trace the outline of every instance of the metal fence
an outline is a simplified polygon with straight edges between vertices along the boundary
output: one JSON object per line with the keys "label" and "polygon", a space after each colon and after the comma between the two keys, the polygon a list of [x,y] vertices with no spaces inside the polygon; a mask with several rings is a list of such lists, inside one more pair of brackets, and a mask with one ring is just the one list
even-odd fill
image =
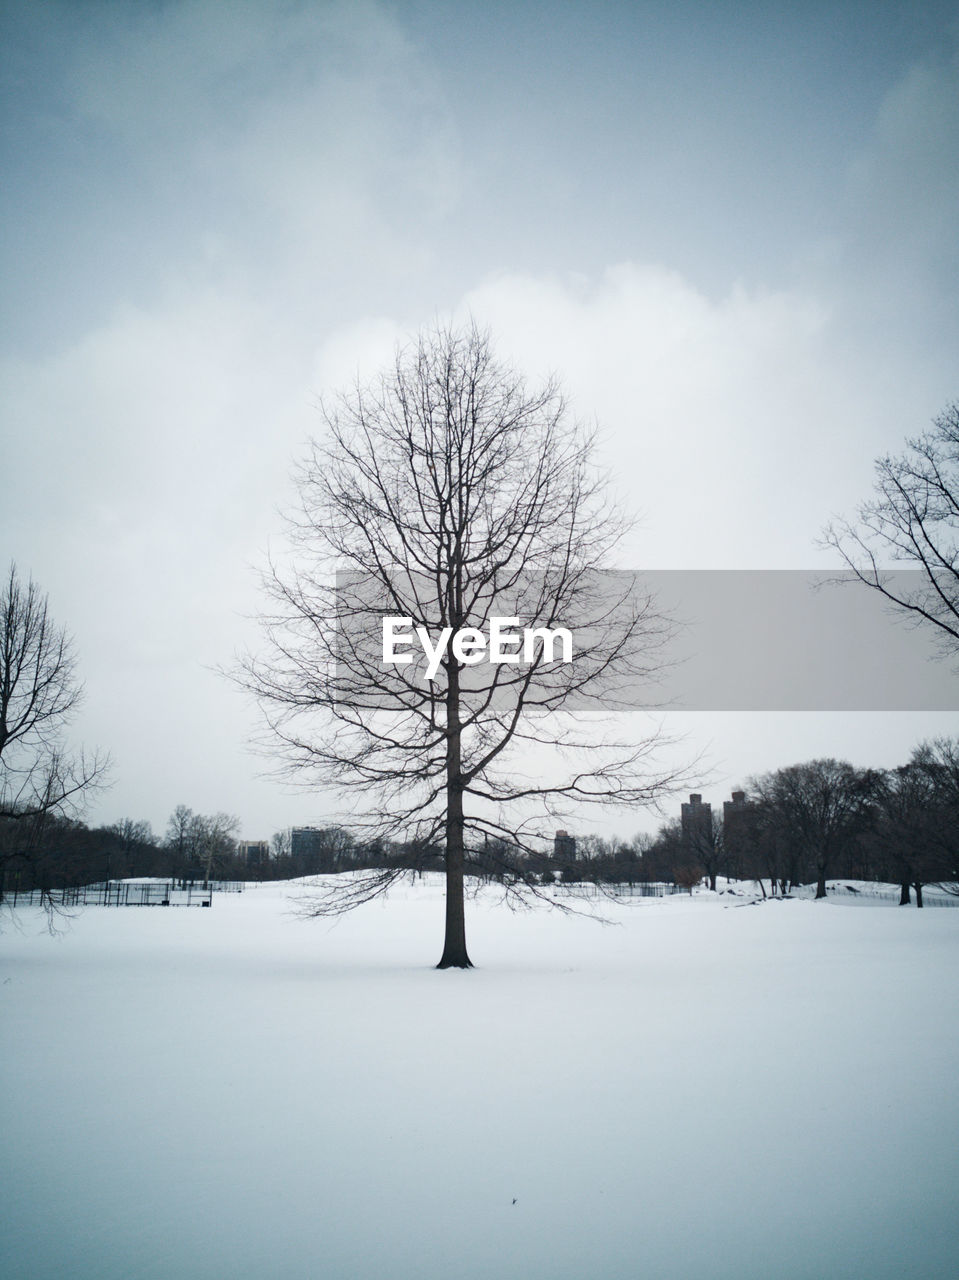
{"label": "metal fence", "polygon": [[676,884],[663,882],[599,883],[588,881],[570,883],[559,881],[555,887],[559,889],[570,889],[575,896],[596,897],[653,897],[660,898],[677,894],[688,894],[688,889]]}
{"label": "metal fence", "polygon": [[3,901],[8,905],[72,907],[83,906],[184,906],[211,907],[214,893],[243,891],[244,881],[211,881],[206,887],[201,883],[186,881],[136,881],[117,880],[79,886],[19,891],[15,888],[5,892]]}
{"label": "metal fence", "polygon": [[[827,884],[827,896],[845,896],[857,898],[870,898],[897,903],[900,902],[900,887],[879,883],[871,883],[867,882],[855,885],[830,881]],[[939,888],[936,883],[923,884],[922,897],[923,907],[959,907],[959,897]],[[911,886],[910,905],[915,906],[915,891]]]}

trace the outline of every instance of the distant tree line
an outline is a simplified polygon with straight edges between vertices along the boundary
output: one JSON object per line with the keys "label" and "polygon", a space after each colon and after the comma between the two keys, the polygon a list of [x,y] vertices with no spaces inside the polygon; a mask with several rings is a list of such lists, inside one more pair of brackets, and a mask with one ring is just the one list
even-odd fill
{"label": "distant tree line", "polygon": [[[799,884],[817,883],[817,895],[825,897],[827,880],[842,878],[898,884],[901,902],[922,904],[923,887],[933,883],[959,893],[959,739],[940,739],[918,746],[907,763],[889,770],[861,769],[839,760],[821,759],[782,768],[753,779],[719,815],[704,805],[697,823],[666,822],[655,835],[641,834],[629,840],[606,840],[594,835],[582,836],[560,856],[548,849],[538,854],[512,847],[508,841],[487,839],[466,851],[466,874],[479,880],[535,888],[559,884],[631,885],[664,882],[691,887],[704,880],[715,890],[718,876],[757,882],[764,895],[782,896]],[[213,879],[271,880],[383,869],[420,873],[444,870],[444,851],[441,843],[362,841],[340,825],[275,832],[268,846],[245,846],[236,840],[239,819],[225,813],[203,815],[181,805],[175,809],[162,836],[155,835],[148,822],[128,820],[93,829],[80,820],[47,813],[20,820],[0,817],[0,896],[16,890],[61,888],[119,878],[150,876],[205,883]]]}
{"label": "distant tree line", "polygon": [[52,889],[133,877],[161,877],[193,882],[208,882],[213,878],[236,878],[240,870],[235,834],[240,822],[229,814],[201,815],[179,805],[171,817],[165,836],[156,836],[149,822],[125,819],[108,826],[91,827],[79,819],[53,813],[41,814],[25,822],[0,817],[0,897],[15,890]]}
{"label": "distant tree line", "polygon": [[23,820],[0,815],[0,900],[16,891],[59,889],[115,879],[154,877],[207,885],[211,880],[279,880],[344,871],[391,867],[437,869],[442,865],[442,848],[359,841],[340,825],[309,829],[309,842],[296,846],[290,829],[276,832],[264,850],[257,842],[238,842],[239,818],[222,812],[206,816],[180,804],[172,813],[163,836],[155,834],[149,822],[125,819],[108,826],[91,827],[81,820],[54,813],[35,814]]}

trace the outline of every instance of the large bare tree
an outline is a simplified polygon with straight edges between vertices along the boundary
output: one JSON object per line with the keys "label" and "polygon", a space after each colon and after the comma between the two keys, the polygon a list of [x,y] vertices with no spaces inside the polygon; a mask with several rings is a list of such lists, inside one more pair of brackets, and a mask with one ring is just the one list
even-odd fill
{"label": "large bare tree", "polygon": [[[90,791],[104,782],[110,761],[101,754],[70,751],[63,735],[82,698],[71,638],[50,616],[47,598],[30,578],[25,584],[13,563],[0,590],[0,900],[9,869],[35,866],[42,853],[46,826],[50,819],[70,818],[80,810]],[[54,913],[56,905],[52,896],[45,901],[49,911]]]}
{"label": "large bare tree", "polygon": [[826,882],[836,864],[848,851],[857,837],[869,827],[874,815],[874,806],[882,784],[881,774],[873,770],[859,769],[847,762],[826,758],[786,767],[751,781],[750,793],[758,809],[765,850],[776,857],[780,867],[790,866],[790,879],[806,868],[816,872],[816,899],[827,896]]}
{"label": "large bare tree", "polygon": [[908,767],[922,771],[932,788],[926,831],[931,837],[929,851],[938,885],[954,896],[959,896],[959,738],[940,737],[920,744],[915,750]]}
{"label": "large bare tree", "polygon": [[[507,893],[539,893],[527,859],[571,805],[615,802],[633,808],[654,803],[673,779],[652,769],[656,735],[630,743],[610,735],[610,710],[624,682],[651,674],[667,626],[629,578],[597,574],[625,528],[593,463],[591,433],[575,421],[553,381],[536,390],[495,358],[488,335],[472,327],[433,329],[398,351],[388,371],[322,405],[325,430],[297,471],[299,506],[290,521],[294,550],[287,568],[274,567],[266,582],[275,608],[266,621],[271,651],[246,663],[244,680],[258,695],[288,769],[312,786],[320,779],[352,797],[352,826],[387,850],[385,865],[335,886],[314,904],[318,913],[343,911],[371,898],[422,859],[429,866],[441,850],[446,874],[446,931],[440,967],[468,967],[463,888],[473,852],[487,870],[494,860]],[[514,618],[527,628],[570,628],[576,645],[572,661],[560,662],[541,635],[527,657],[482,666],[482,631],[496,615]],[[462,644],[446,646],[430,680],[416,661],[393,665],[383,662],[383,618],[391,615],[423,630],[432,643],[471,627]]]}
{"label": "large bare tree", "polygon": [[[948,655],[959,653],[959,402],[952,403],[934,419],[931,431],[907,441],[904,453],[884,456],[875,461],[875,496],[861,505],[854,520],[836,520],[823,531],[823,544],[837,551],[858,580],[878,592],[918,624],[931,627]],[[917,572],[914,582],[888,573],[889,561]]]}
{"label": "large bare tree", "polygon": [[103,783],[108,762],[103,755],[71,752],[65,744],[63,734],[82,698],[82,687],[76,678],[76,661],[70,636],[50,616],[47,598],[32,579],[24,583],[13,563],[0,592],[0,816],[24,822],[48,814],[71,815],[91,788]]}
{"label": "large bare tree", "polygon": [[917,907],[923,908],[923,885],[943,881],[950,871],[949,850],[955,851],[955,814],[940,793],[934,759],[930,748],[925,746],[914,752],[911,762],[886,772],[877,796],[875,825],[869,837],[881,859],[886,878],[896,878],[900,886],[900,905],[909,905],[911,889],[915,891]]}

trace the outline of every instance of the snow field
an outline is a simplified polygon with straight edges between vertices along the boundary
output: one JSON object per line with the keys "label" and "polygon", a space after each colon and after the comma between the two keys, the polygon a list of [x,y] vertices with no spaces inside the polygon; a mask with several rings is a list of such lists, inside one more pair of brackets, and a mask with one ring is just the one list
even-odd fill
{"label": "snow field", "polygon": [[213,910],[87,908],[54,940],[31,909],[0,937],[4,1138],[0,1272],[11,1280],[234,1280],[390,1277],[429,1280],[632,1278],[663,1280],[952,1279],[959,1271],[959,911],[872,910],[798,900],[751,905],[725,896],[670,897],[605,908],[612,926],[541,910],[513,914],[482,894],[467,906],[472,972],[432,970],[442,946],[442,891],[433,881],[404,888],[336,923],[298,920],[289,914],[301,885],[268,885],[216,898]]}

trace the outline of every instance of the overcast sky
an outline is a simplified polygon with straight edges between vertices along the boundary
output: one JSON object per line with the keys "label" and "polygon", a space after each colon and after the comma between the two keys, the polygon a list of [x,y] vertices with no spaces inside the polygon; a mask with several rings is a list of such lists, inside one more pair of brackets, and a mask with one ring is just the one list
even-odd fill
{"label": "overcast sky", "polygon": [[[868,496],[875,455],[899,447],[959,393],[959,7],[954,3],[605,3],[297,3],[293,0],[49,3],[3,2],[0,557],[33,574],[76,639],[88,697],[72,736],[112,752],[115,785],[90,808],[90,822],[146,817],[161,831],[175,805],[236,812],[249,839],[330,814],[328,797],[286,793],[245,746],[256,716],[215,669],[255,640],[256,572],[290,497],[289,468],[318,424],[316,396],[389,358],[395,339],[437,318],[472,314],[491,327],[500,352],[534,377],[556,370],[580,413],[601,423],[605,458],[641,520],[620,562],[630,568],[816,568],[832,562],[814,546],[824,522]],[[714,770],[703,790],[716,802],[750,773],[824,754],[893,766],[923,737],[957,730],[955,713],[673,716]],[[645,823],[622,817],[612,825],[625,834]]]}

